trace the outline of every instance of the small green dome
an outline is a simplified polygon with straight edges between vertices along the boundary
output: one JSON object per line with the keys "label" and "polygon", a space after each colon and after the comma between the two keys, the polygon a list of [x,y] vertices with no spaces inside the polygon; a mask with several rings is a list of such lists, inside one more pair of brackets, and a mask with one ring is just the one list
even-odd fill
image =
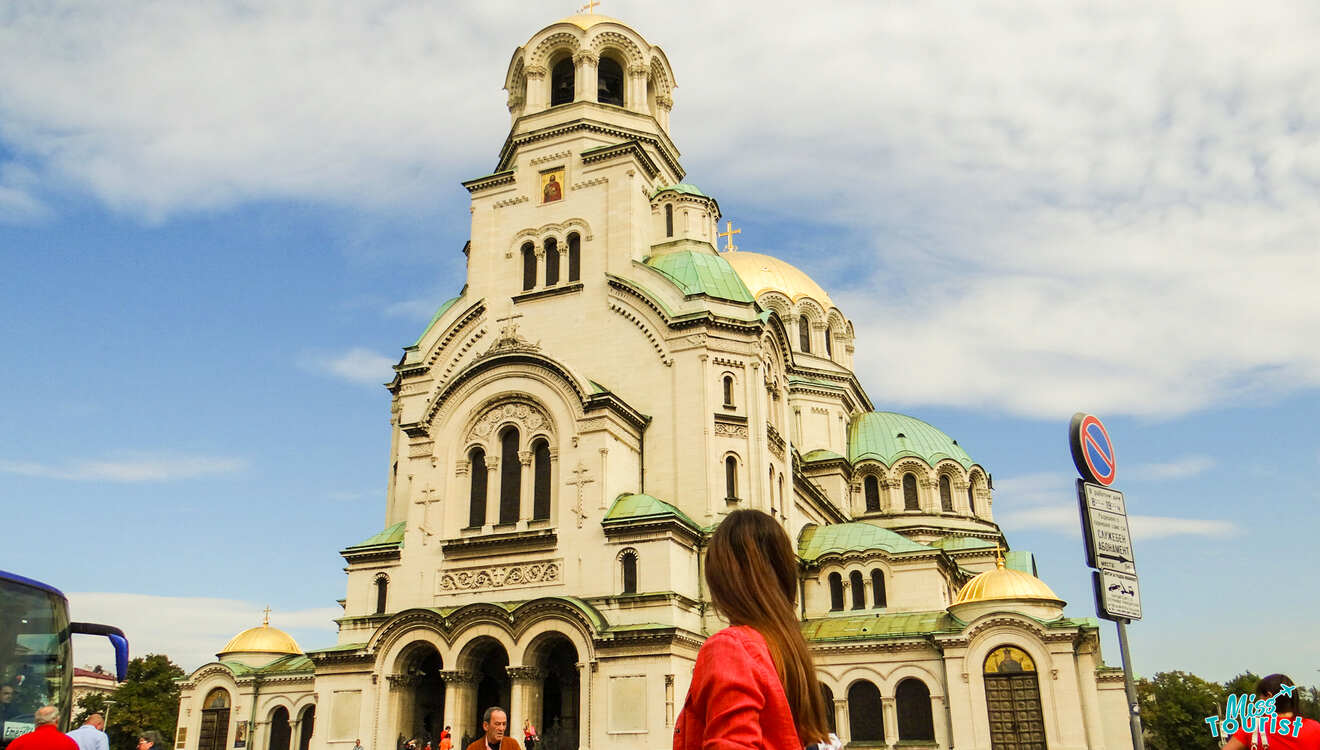
{"label": "small green dome", "polygon": [[800,532],[798,543],[798,555],[804,561],[813,562],[822,556],[832,553],[862,552],[881,550],[892,553],[928,551],[932,548],[913,541],[893,531],[862,522],[851,522],[820,526],[810,523]]}
{"label": "small green dome", "polygon": [[692,195],[700,197],[707,197],[697,186],[687,183],[679,183],[674,185],[665,187],[658,188],[652,195],[653,198],[661,193],[671,190],[682,194]]}
{"label": "small green dome", "polygon": [[743,303],[754,303],[752,295],[738,275],[723,256],[712,251],[682,250],[648,257],[644,264],[661,272],[686,295],[703,294],[714,298]]}
{"label": "small green dome", "polygon": [[848,458],[852,462],[873,458],[891,467],[898,458],[910,456],[922,459],[932,465],[943,459],[952,459],[968,470],[974,463],[966,451],[944,432],[921,420],[893,412],[867,412],[854,417],[849,426],[848,441]]}

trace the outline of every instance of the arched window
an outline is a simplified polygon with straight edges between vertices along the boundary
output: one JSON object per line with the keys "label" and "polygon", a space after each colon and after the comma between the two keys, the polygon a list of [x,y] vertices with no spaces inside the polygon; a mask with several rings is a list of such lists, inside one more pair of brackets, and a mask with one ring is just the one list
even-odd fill
{"label": "arched window", "polygon": [[499,524],[513,524],[518,521],[521,489],[521,463],[519,459],[519,434],[517,428],[507,427],[501,435],[501,450],[500,465],[501,479],[499,507]]}
{"label": "arched window", "polygon": [[865,680],[860,680],[848,688],[848,701],[851,736],[852,742],[883,742],[883,708],[880,692],[874,684]]}
{"label": "arched window", "polygon": [[622,590],[622,594],[633,594],[637,593],[637,553],[632,550],[626,550],[620,558],[621,566]]}
{"label": "arched window", "polygon": [[666,237],[673,237],[673,208],[671,204],[665,204],[665,215]]}
{"label": "arched window", "polygon": [[867,475],[864,480],[864,489],[866,512],[871,513],[881,511],[878,478],[874,475]]}
{"label": "arched window", "polygon": [[478,447],[473,448],[469,456],[470,488],[470,499],[469,528],[482,527],[486,523],[487,501],[487,488],[488,474],[484,450]]}
{"label": "arched window", "polygon": [[598,68],[598,84],[597,99],[599,103],[620,106],[624,106],[624,78],[622,66],[616,61],[610,57],[602,56],[599,61]]}
{"label": "arched window", "polygon": [[950,512],[954,511],[951,493],[951,484],[949,476],[942,474],[939,479],[939,490],[941,501],[941,509],[946,512]]}
{"label": "arched window", "polygon": [[523,265],[523,291],[532,290],[536,284],[537,262],[533,243],[528,242],[523,245],[521,249]]}
{"label": "arched window", "polygon": [[555,285],[559,281],[560,263],[560,254],[557,248],[557,242],[555,238],[551,237],[546,239],[544,243],[546,266],[546,286]]}
{"label": "arched window", "polygon": [[580,278],[580,234],[573,233],[568,236],[568,282],[577,282]]}
{"label": "arched window", "polygon": [[299,750],[310,750],[310,746],[311,738],[314,732],[315,716],[315,705],[305,706],[299,715],[300,736],[298,746]]}
{"label": "arched window", "polygon": [[533,520],[541,520],[550,518],[551,487],[551,457],[548,442],[543,439],[539,439],[533,444],[534,480]]}
{"label": "arched window", "polygon": [[905,510],[920,510],[917,492],[917,484],[915,475],[911,473],[904,474],[902,482],[904,496]]}
{"label": "arched window", "polygon": [[208,693],[203,703],[202,719],[198,735],[198,750],[225,750],[228,746],[228,734],[230,723],[230,697],[228,692],[222,688],[215,688]]}
{"label": "arched window", "polygon": [[811,351],[810,332],[810,322],[806,315],[800,315],[798,323],[799,333],[799,343],[801,351],[808,353]]}
{"label": "arched window", "polygon": [[382,574],[375,577],[376,599],[375,614],[386,614],[388,586],[388,576]]}
{"label": "arched window", "polygon": [[933,716],[929,689],[921,680],[914,678],[906,678],[898,684],[895,695],[898,720],[898,733],[900,742],[907,740],[934,740]]}
{"label": "arched window", "polygon": [[852,609],[857,610],[865,608],[865,597],[864,580],[860,571],[852,571],[850,574],[850,585],[852,601]]}
{"label": "arched window", "polygon": [[784,498],[784,475],[780,472],[778,479],[779,509],[782,515],[786,518],[788,516]]}
{"label": "arched window", "polygon": [[267,747],[271,750],[290,750],[291,734],[291,728],[288,709],[280,705],[271,713],[269,723],[269,736]]}
{"label": "arched window", "polygon": [[570,103],[575,99],[575,71],[571,56],[562,59],[553,66],[551,74],[551,90],[550,105],[555,106]]}
{"label": "arched window", "polygon": [[974,477],[969,483],[967,489],[967,497],[969,512],[974,515],[976,514],[975,491],[977,485]]}
{"label": "arched window", "polygon": [[828,357],[832,359],[833,354],[832,349],[833,330],[832,327],[827,327],[825,342],[827,358]]}
{"label": "arched window", "polygon": [[835,572],[828,575],[828,583],[830,594],[831,605],[830,607],[831,611],[840,611],[844,609],[844,598],[842,578],[841,573]]}
{"label": "arched window", "polygon": [[777,515],[777,507],[775,501],[774,489],[775,471],[774,467],[772,465],[769,469],[768,483],[766,485],[770,503],[770,513],[772,517]]}
{"label": "arched window", "polygon": [[728,456],[725,460],[726,500],[735,501],[738,499],[737,488],[737,459],[733,456]]}
{"label": "arched window", "polygon": [[723,378],[723,405],[726,407],[734,407],[734,379],[732,375],[725,375]]}
{"label": "arched window", "polygon": [[887,607],[887,597],[883,571],[876,569],[872,569],[871,574],[873,603],[873,607],[878,609]]}
{"label": "arched window", "polygon": [[833,691],[826,685],[822,682],[820,687],[825,706],[825,712],[830,732],[837,734],[835,708]]}

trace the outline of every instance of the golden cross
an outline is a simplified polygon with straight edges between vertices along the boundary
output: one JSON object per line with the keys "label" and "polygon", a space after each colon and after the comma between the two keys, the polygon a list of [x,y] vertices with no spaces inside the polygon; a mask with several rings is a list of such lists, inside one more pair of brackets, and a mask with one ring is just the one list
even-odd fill
{"label": "golden cross", "polygon": [[601,3],[594,0],[588,0],[588,3],[579,9],[579,13],[584,12],[584,11],[589,14],[594,14],[594,7],[599,6]]}
{"label": "golden cross", "polygon": [[263,612],[263,627],[269,627],[269,615],[271,611],[270,607],[268,605]]}
{"label": "golden cross", "polygon": [[741,233],[742,229],[733,229],[732,227],[731,220],[726,223],[726,231],[718,233],[718,237],[726,238],[726,251],[734,251],[738,248],[732,243],[732,236]]}
{"label": "golden cross", "polygon": [[1002,568],[1005,566],[1005,559],[1003,553],[1002,543],[1000,541],[996,541],[995,549],[996,551],[996,559],[997,567]]}

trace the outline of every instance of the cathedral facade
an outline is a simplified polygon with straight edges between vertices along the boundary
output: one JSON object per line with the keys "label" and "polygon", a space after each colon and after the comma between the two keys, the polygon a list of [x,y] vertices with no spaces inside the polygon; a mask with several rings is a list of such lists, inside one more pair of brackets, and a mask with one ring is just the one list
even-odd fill
{"label": "cathedral facade", "polygon": [[1096,621],[1068,617],[1027,553],[1011,551],[994,519],[990,474],[954,439],[919,419],[879,409],[853,371],[854,325],[811,277],[779,259],[721,244],[718,201],[687,182],[668,126],[676,79],[664,53],[628,26],[600,15],[579,15],[551,24],[514,51],[505,80],[512,125],[492,173],[463,183],[472,196],[466,283],[404,352],[392,382],[392,451],[382,530],[342,550],[348,576],[337,645],[306,651],[268,623],[240,634],[182,684],[178,750],[350,750],[359,738],[368,750],[395,750],[409,740],[435,743],[447,725],[457,741],[479,734],[483,709],[505,706],[515,738],[530,720],[548,749],[667,748],[704,637],[723,627],[704,588],[703,551],[711,532],[732,508],[755,508],[774,516],[797,545],[801,565],[800,614],[838,735],[850,745],[880,747],[1109,749],[1131,747],[1121,672],[1102,665]]}

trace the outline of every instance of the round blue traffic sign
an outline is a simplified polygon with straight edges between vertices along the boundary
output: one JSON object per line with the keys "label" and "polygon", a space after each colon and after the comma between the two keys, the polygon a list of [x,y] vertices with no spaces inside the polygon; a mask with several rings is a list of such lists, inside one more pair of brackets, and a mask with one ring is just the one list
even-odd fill
{"label": "round blue traffic sign", "polygon": [[1116,475],[1116,465],[1114,449],[1106,429],[1101,421],[1095,416],[1083,413],[1076,413],[1072,419],[1070,426],[1070,447],[1073,459],[1077,469],[1084,479],[1107,487],[1111,485]]}

